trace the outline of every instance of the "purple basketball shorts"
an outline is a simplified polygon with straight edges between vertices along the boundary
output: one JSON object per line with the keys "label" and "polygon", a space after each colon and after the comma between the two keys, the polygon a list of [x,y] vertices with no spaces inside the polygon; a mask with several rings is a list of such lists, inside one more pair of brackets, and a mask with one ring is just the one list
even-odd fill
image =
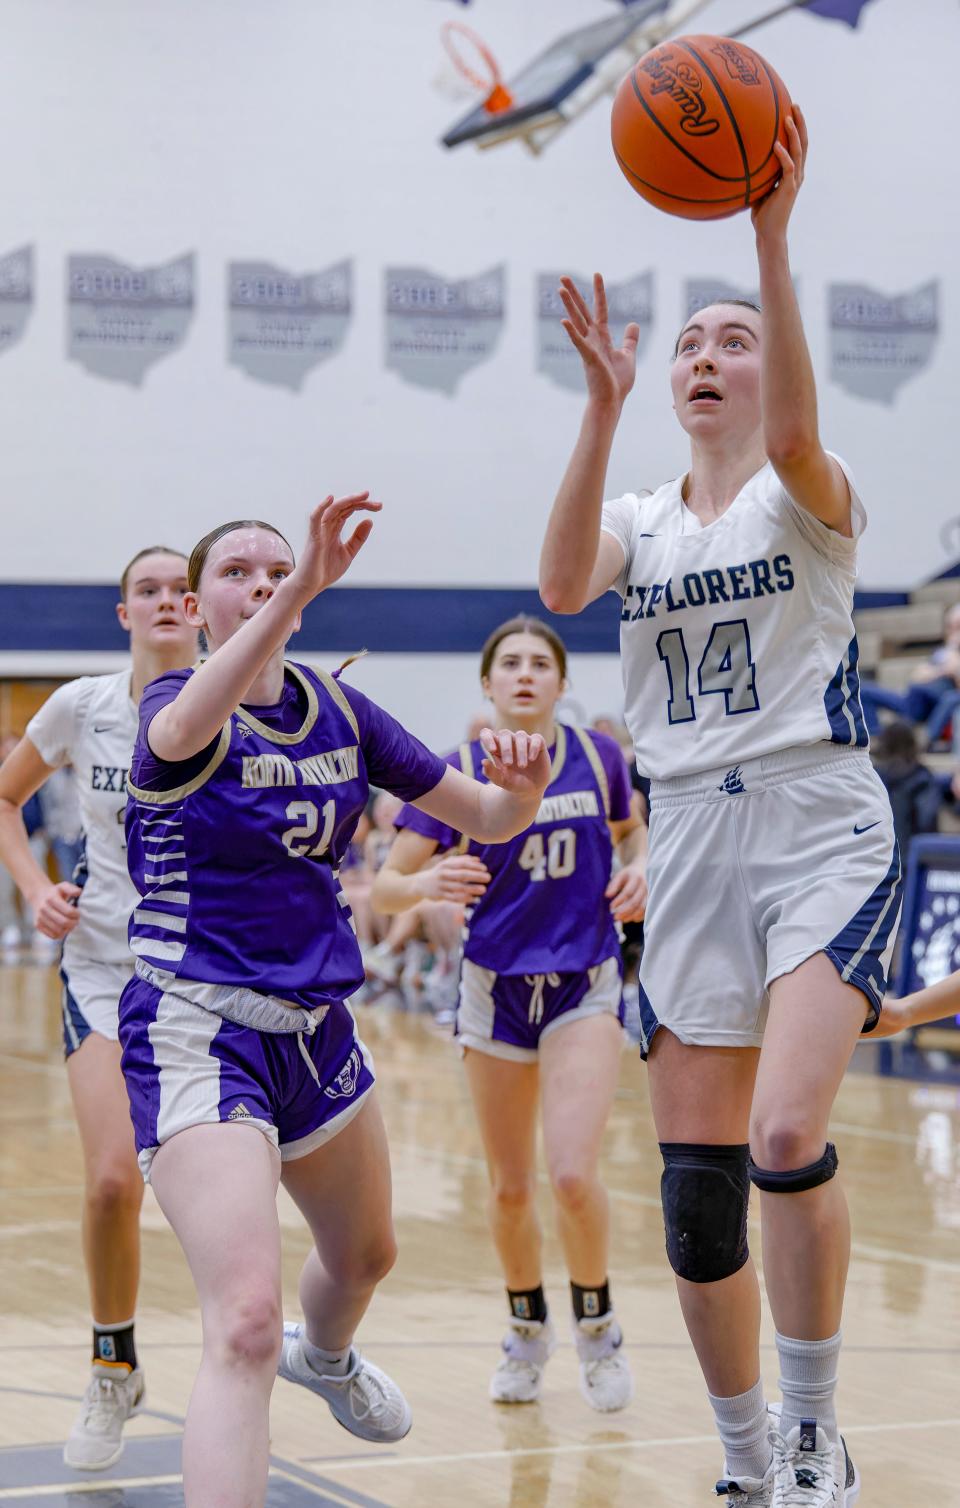
{"label": "purple basketball shorts", "polygon": [[259,1129],[286,1160],[304,1156],[336,1135],[355,1116],[374,1083],[372,1059],[356,1034],[354,1019],[345,1003],[335,1003],[323,1014],[316,1012],[314,1030],[264,1031],[232,1021],[135,975],[124,990],[120,1004],[120,1036],[123,1070],[130,1104],[140,1168],[147,1182],[155,1152],[176,1133],[203,1123],[245,1123]]}
{"label": "purple basketball shorts", "polygon": [[583,972],[556,974],[500,974],[467,960],[463,961],[455,1034],[460,1045],[515,1061],[535,1061],[541,1039],[562,1025],[589,1017],[610,1014],[623,1024],[622,970],[620,956],[614,956]]}

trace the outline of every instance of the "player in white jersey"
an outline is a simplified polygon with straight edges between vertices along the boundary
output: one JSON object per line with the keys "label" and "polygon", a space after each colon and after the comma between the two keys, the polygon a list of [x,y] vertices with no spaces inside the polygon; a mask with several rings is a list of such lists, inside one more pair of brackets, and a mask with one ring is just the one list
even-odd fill
{"label": "player in white jersey", "polygon": [[[540,591],[548,608],[573,613],[610,588],[622,596],[622,651],[628,718],[641,771],[652,776],[647,931],[640,989],[652,1103],[664,1164],[662,1190],[668,1254],[727,1457],[718,1492],[742,1508],[850,1508],[860,1484],[837,1429],[834,1398],[849,1244],[848,1214],[827,1132],[833,1099],[860,1034],[878,1021],[899,901],[899,864],[889,803],[868,759],[859,699],[852,611],[856,542],[866,520],[847,470],[820,445],[814,377],[789,270],[787,225],[803,174],[807,131],[795,109],[779,185],[753,213],[763,310],[722,302],[693,314],[677,339],[671,378],[674,407],[692,449],[686,475],[649,496],[602,502],[608,456],[622,406],[634,380],[638,327],[628,327],[620,349],[610,341],[602,279],[596,278],[593,311],[568,279],[563,286],[567,333],[584,360],[589,396],[581,433],[555,504],[543,550]],[[777,1330],[783,1412],[769,1418],[759,1378],[759,1288],[746,1241],[749,1183],[760,1188],[766,1286]]]}
{"label": "player in white jersey", "polygon": [[[118,619],[130,636],[132,665],[112,675],[80,677],[58,688],[29,723],[25,735],[0,769],[0,859],[17,883],[43,936],[63,941],[61,965],[63,1028],[68,1077],[84,1154],[83,1244],[93,1313],[93,1368],[80,1413],[64,1448],[67,1465],[84,1470],[103,1470],[120,1457],[123,1423],[143,1402],[143,1376],[137,1361],[133,1322],[139,1276],[139,1215],[143,1189],[120,1062],[117,1001],[133,970],[126,925],[137,895],[127,872],[124,836],[126,779],[138,725],[138,705],[144,685],[164,672],[187,665],[197,656],[196,631],[187,625],[182,608],[187,563],[181,553],[153,545],[135,556],[122,575]],[[73,882],[53,883],[31,854],[20,809],[55,769],[68,763],[75,769],[82,814],[84,852]]]}

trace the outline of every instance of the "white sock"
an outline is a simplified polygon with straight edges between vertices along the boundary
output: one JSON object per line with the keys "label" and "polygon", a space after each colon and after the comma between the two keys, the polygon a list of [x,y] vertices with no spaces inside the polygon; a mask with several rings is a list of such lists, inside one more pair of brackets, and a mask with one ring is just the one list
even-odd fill
{"label": "white sock", "polygon": [[834,1398],[837,1382],[838,1362],[842,1336],[839,1331],[832,1338],[818,1341],[794,1339],[775,1334],[780,1363],[780,1383],[783,1399],[781,1430],[784,1436],[804,1420],[813,1420],[835,1444],[839,1439]]}
{"label": "white sock", "polygon": [[743,1394],[727,1398],[718,1398],[708,1394],[725,1454],[727,1470],[731,1477],[742,1475],[762,1480],[772,1460],[772,1450],[768,1439],[770,1424],[765,1402],[762,1381],[758,1381],[754,1387]]}
{"label": "white sock", "polygon": [[349,1368],[352,1346],[340,1351],[327,1351],[310,1343],[304,1331],[302,1338],[302,1346],[304,1355],[311,1368],[321,1376],[345,1376]]}

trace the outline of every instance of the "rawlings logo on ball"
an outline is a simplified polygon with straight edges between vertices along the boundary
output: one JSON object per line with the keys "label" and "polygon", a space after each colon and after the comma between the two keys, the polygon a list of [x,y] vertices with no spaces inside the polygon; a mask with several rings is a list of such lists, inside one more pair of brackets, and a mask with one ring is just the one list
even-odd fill
{"label": "rawlings logo on ball", "polygon": [[722,41],[710,50],[725,64],[729,77],[747,86],[759,85],[761,78],[756,54],[747,54],[742,49],[727,41]]}
{"label": "rawlings logo on ball", "polygon": [[670,98],[678,104],[683,115],[680,128],[684,133],[698,137],[712,134],[719,129],[719,120],[707,115],[707,107],[701,93],[703,85],[700,76],[693,67],[685,63],[674,64],[669,60],[653,56],[641,65],[642,69],[652,80],[652,94],[668,93]]}

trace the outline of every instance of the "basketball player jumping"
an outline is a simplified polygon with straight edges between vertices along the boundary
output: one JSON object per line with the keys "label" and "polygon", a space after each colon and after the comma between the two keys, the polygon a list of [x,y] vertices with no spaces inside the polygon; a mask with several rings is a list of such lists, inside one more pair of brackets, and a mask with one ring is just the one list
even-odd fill
{"label": "basketball player jumping", "polygon": [[[556,706],[566,687],[566,648],[552,628],[522,616],[501,625],[488,639],[481,656],[481,686],[492,702],[497,727],[540,733],[552,754],[550,786],[533,824],[505,844],[470,843],[457,831],[411,806],[397,820],[399,834],[373,885],[372,900],[381,911],[396,913],[428,897],[468,904],[456,1029],[490,1170],[490,1224],[505,1277],[511,1321],[490,1393],[501,1403],[528,1403],[539,1397],[543,1368],[556,1344],[542,1285],[540,1230],[536,1212],[536,1120],[542,1102],[544,1147],[570,1279],[582,1394],[600,1412],[624,1408],[632,1394],[632,1378],[611,1304],[608,1277],[608,1200],[596,1170],[600,1147],[618,1079],[623,1012],[620,952],[615,922],[642,918],[645,899],[645,825],[631,811],[631,791],[623,754],[612,738],[556,722]],[[474,741],[447,758],[451,765],[472,774],[479,767],[483,748]],[[618,844],[623,865],[611,881],[612,842]],[[447,856],[430,864],[438,849]]]}
{"label": "basketball player jumping", "polygon": [[[589,395],[581,432],[551,515],[542,554],[541,595],[550,609],[573,613],[610,588],[622,596],[621,639],[627,712],[640,770],[652,776],[647,947],[640,974],[653,1110],[664,1163],[662,1189],[667,1248],[685,1318],[705,1379],[727,1459],[718,1491],[745,1508],[850,1508],[860,1483],[838,1431],[834,1402],[850,1236],[848,1212],[827,1127],[833,1101],[858,1037],[879,1017],[899,903],[900,868],[888,799],[870,763],[858,695],[857,648],[851,616],[857,543],[866,518],[846,467],[820,444],[814,378],[789,270],[786,230],[803,176],[808,138],[801,112],[793,109],[779,186],[753,211],[763,310],[720,302],[693,315],[677,339],[671,381],[675,412],[690,441],[690,469],[649,496],[602,501],[610,446],[635,373],[637,327],[628,328],[621,349],[610,342],[602,280],[596,278],[593,310],[568,279],[562,287],[566,332],[583,359]],[[750,1183],[760,1190],[766,1287],[777,1330],[782,1406],[769,1417],[759,1377],[759,1289],[746,1238]]]}

